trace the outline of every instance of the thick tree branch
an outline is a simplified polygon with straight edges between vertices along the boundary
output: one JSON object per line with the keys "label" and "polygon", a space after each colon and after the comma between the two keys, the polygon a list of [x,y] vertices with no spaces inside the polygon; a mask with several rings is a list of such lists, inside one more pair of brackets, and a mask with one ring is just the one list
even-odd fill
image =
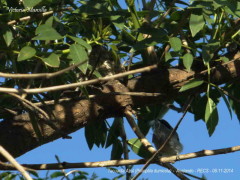
{"label": "thick tree branch", "polygon": [[[100,92],[95,92],[96,98],[88,100],[74,100],[53,105],[48,107],[53,109],[53,113],[56,117],[55,123],[59,130],[66,133],[71,133],[85,126],[90,121],[99,121],[109,117],[123,116],[123,109],[128,105],[137,107],[140,106],[144,106],[148,104],[160,103],[165,102],[169,97],[173,98],[179,95],[178,91],[180,87],[188,81],[188,79],[197,76],[204,79],[206,75],[205,73],[201,74],[194,74],[194,72],[188,72],[178,69],[156,69],[156,70],[146,73],[139,77],[128,81],[127,87],[116,80],[112,80],[102,86],[101,97],[96,95]],[[40,124],[43,138],[43,142],[39,142],[30,122],[28,114],[21,114],[10,119],[6,119],[0,123],[0,144],[15,157],[19,156],[41,145],[57,139],[62,136],[47,125],[43,123]],[[223,65],[216,66],[211,73],[211,82],[215,84],[220,84],[230,82],[237,78],[240,78],[240,60],[235,60]],[[111,92],[129,92],[127,91],[155,93],[160,93],[164,96],[152,97],[122,95],[110,96],[106,94]],[[199,88],[198,91],[204,91],[204,88]]]}

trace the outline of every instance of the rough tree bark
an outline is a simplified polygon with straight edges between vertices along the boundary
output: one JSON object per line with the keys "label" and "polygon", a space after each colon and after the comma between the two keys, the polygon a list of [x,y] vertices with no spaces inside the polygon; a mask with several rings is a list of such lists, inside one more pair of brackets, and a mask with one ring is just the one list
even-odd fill
{"label": "rough tree bark", "polygon": [[[55,123],[58,128],[63,132],[67,133],[71,133],[84,127],[88,122],[93,121],[97,122],[110,117],[123,116],[123,111],[126,106],[132,106],[137,107],[166,101],[169,97],[173,98],[181,94],[178,91],[180,87],[184,84],[191,78],[196,76],[203,79],[207,77],[207,72],[198,73],[192,72],[187,72],[183,70],[171,68],[173,69],[162,69],[154,70],[148,73],[144,73],[139,77],[128,81],[128,85],[123,85],[117,80],[112,80],[105,83],[102,90],[96,94],[96,98],[88,100],[74,100],[57,104],[51,107],[56,118]],[[2,121],[0,124],[0,144],[10,152],[14,157],[18,157],[31,150],[41,145],[52,141],[61,138],[61,134],[55,131],[50,127],[44,123],[40,122],[43,137],[43,141],[39,142],[30,122],[30,118],[27,113]],[[216,66],[211,72],[211,79],[212,83],[219,84],[230,82],[235,79],[240,77],[240,61],[239,59],[240,55],[239,52],[231,62]],[[127,91],[140,92],[160,93],[163,95],[156,97],[147,97],[123,95],[110,95],[105,93],[114,92],[129,92]],[[190,92],[199,91],[199,88],[197,89],[190,90]],[[205,88],[201,88],[200,91],[204,91]],[[1,156],[0,159],[4,160]]]}

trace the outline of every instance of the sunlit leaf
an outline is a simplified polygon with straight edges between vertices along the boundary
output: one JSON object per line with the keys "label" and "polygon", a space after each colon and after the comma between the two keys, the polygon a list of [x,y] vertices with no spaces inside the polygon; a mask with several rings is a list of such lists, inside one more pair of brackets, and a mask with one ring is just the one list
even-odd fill
{"label": "sunlit leaf", "polygon": [[[86,61],[87,59],[88,61],[88,56],[86,51],[85,50],[82,46],[83,45],[76,44],[74,44],[70,46],[70,55],[72,59],[74,64],[75,64]],[[84,65],[79,66],[79,69],[84,73],[86,73],[87,67],[87,63],[82,64]]]}
{"label": "sunlit leaf", "polygon": [[180,51],[182,46],[182,43],[180,39],[176,37],[172,37],[169,39],[170,43],[170,44],[174,51]]}
{"label": "sunlit leaf", "polygon": [[187,70],[188,71],[192,70],[191,69],[191,68],[193,61],[193,57],[191,53],[186,53],[183,57],[183,64]]}
{"label": "sunlit leaf", "polygon": [[41,2],[43,0],[33,0],[35,1],[29,0],[23,0],[24,7],[27,8],[31,8],[35,6]]}
{"label": "sunlit leaf", "polygon": [[131,139],[127,142],[129,143],[131,148],[135,154],[139,155],[140,157],[147,158],[151,157],[152,154],[147,150],[138,138],[134,138],[132,139]]}
{"label": "sunlit leaf", "polygon": [[32,39],[34,40],[53,40],[62,39],[63,37],[53,28],[47,25],[43,24],[44,25],[41,25],[37,28],[35,33],[37,36]]}
{"label": "sunlit leaf", "polygon": [[202,30],[205,24],[204,18],[202,14],[196,14],[192,13],[190,17],[189,25],[190,27],[191,33],[193,37],[200,31]]}
{"label": "sunlit leaf", "polygon": [[17,61],[21,61],[26,60],[31,58],[36,54],[36,50],[34,48],[27,46],[26,46],[22,48],[18,56],[18,57]]}
{"label": "sunlit leaf", "polygon": [[59,56],[54,53],[51,53],[49,57],[45,58],[43,58],[44,63],[49,66],[52,67],[59,67],[60,63],[60,61]]}
{"label": "sunlit leaf", "polygon": [[69,37],[76,42],[84,47],[89,51],[87,52],[91,52],[92,48],[93,47],[81,38],[70,36]]}
{"label": "sunlit leaf", "polygon": [[199,86],[203,84],[205,82],[202,80],[194,79],[190,81],[184,85],[183,85],[179,91],[180,92],[181,92],[194,88]]}

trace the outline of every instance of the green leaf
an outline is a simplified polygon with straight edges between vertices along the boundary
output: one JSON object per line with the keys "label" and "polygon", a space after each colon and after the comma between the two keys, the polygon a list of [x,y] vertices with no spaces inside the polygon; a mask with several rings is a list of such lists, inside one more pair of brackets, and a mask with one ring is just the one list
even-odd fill
{"label": "green leaf", "polygon": [[113,15],[115,16],[110,16],[110,18],[112,22],[117,28],[122,29],[125,27],[125,21],[123,17],[119,15]]}
{"label": "green leaf", "polygon": [[[77,44],[74,44],[70,46],[70,55],[72,59],[74,64],[75,64],[86,61],[87,59],[88,61],[88,56],[85,50],[81,45]],[[84,73],[86,73],[87,68],[88,64],[89,63],[84,63],[83,65],[79,66],[79,69]]]}
{"label": "green leaf", "polygon": [[192,70],[191,69],[191,68],[193,61],[193,57],[191,53],[186,53],[183,57],[183,64],[187,70],[188,71]]}
{"label": "green leaf", "polygon": [[64,177],[65,176],[64,172],[60,171],[55,171],[57,172],[53,172],[50,176],[52,178]]}
{"label": "green leaf", "polygon": [[240,94],[240,83],[235,82],[235,83],[232,84],[226,89],[230,95],[231,94],[234,98],[235,96],[235,99],[229,98],[229,102],[231,107],[234,111],[237,116],[237,117],[240,123],[240,104],[239,100]]}
{"label": "green leaf", "polygon": [[40,142],[44,141],[43,140],[43,137],[40,129],[38,124],[38,120],[35,113],[30,111],[29,110],[30,121],[32,125],[34,131],[36,135]]}
{"label": "green leaf", "polygon": [[7,29],[5,33],[4,32],[3,37],[7,46],[11,46],[10,45],[13,39],[12,31],[9,29]]}
{"label": "green leaf", "polygon": [[193,37],[200,31],[202,30],[205,24],[204,18],[202,14],[196,14],[192,13],[190,17],[190,19],[189,24],[192,36]]}
{"label": "green leaf", "polygon": [[172,56],[170,52],[166,52],[168,53],[165,53],[165,62],[166,62],[171,59],[172,59]]}
{"label": "green leaf", "polygon": [[90,123],[86,125],[84,129],[85,129],[85,135],[86,141],[90,150],[91,150],[94,144],[95,140],[95,129],[93,125],[93,124]]}
{"label": "green leaf", "polygon": [[205,118],[204,119],[207,126],[208,132],[210,137],[212,135],[215,129],[217,124],[218,124],[218,114],[217,107],[214,101],[210,98],[209,97],[206,105],[205,116]]}
{"label": "green leaf", "polygon": [[129,143],[131,148],[135,154],[139,155],[140,157],[147,158],[151,157],[152,155],[144,146],[138,138],[134,138],[132,139],[131,139],[127,142]]}
{"label": "green leaf", "polygon": [[53,40],[62,39],[63,37],[53,28],[48,25],[44,24],[45,25],[41,25],[37,28],[35,34],[38,35],[31,40]]}
{"label": "green leaf", "polygon": [[225,57],[226,56],[221,56],[220,58],[224,63],[229,62],[229,58]]}
{"label": "green leaf", "polygon": [[23,0],[24,7],[26,8],[30,8],[35,6],[41,2],[43,0],[33,0],[35,1],[29,0]]}
{"label": "green leaf", "polygon": [[118,138],[120,135],[120,130],[122,118],[114,118],[114,120],[112,126],[111,126],[107,137],[106,146],[105,146],[106,148],[113,144]]}
{"label": "green leaf", "polygon": [[167,39],[163,39],[166,37],[162,37],[158,36],[160,37],[152,37],[144,39],[136,43],[133,47],[133,48],[135,51],[145,49],[146,47],[153,46],[161,42],[167,41],[165,40]]}
{"label": "green leaf", "polygon": [[211,40],[207,43],[209,44],[204,45],[202,48],[202,56],[205,64],[209,63],[209,61],[213,58],[214,54],[214,53],[220,46],[220,42],[216,40]]}
{"label": "green leaf", "polygon": [[69,37],[74,41],[79,44],[86,48],[88,51],[90,53],[92,49],[92,46],[82,39],[77,37],[69,36],[67,37]]}
{"label": "green leaf", "polygon": [[183,85],[179,91],[180,92],[181,92],[194,88],[199,86],[203,84],[205,82],[202,80],[194,79],[190,81],[184,85]]}
{"label": "green leaf", "polygon": [[45,58],[43,58],[44,63],[49,66],[52,67],[59,67],[60,63],[60,61],[59,56],[54,53],[51,53],[49,57]]}
{"label": "green leaf", "polygon": [[27,46],[26,46],[22,48],[18,56],[17,61],[21,61],[26,60],[32,57],[36,54],[36,50],[34,48]]}
{"label": "green leaf", "polygon": [[119,139],[115,139],[117,140],[113,143],[111,154],[111,160],[117,160],[121,159],[121,157],[123,153],[123,149],[121,141]]}
{"label": "green leaf", "polygon": [[191,104],[191,109],[194,115],[194,120],[197,121],[201,119],[203,120],[205,116],[205,108],[198,108],[201,107],[205,107],[207,102],[207,96],[205,95],[203,96],[197,95],[194,99],[192,103]]}
{"label": "green leaf", "polygon": [[219,88],[219,87],[214,85],[214,87],[218,90],[222,97],[228,109],[231,119],[232,119],[232,113],[230,105],[228,100],[225,95],[223,91],[223,89]]}
{"label": "green leaf", "polygon": [[176,37],[172,37],[169,39],[170,43],[170,44],[174,51],[180,51],[182,46],[182,43],[180,39]]}
{"label": "green leaf", "polygon": [[138,29],[138,32],[145,34],[152,35],[150,36],[156,37],[160,37],[158,36],[162,37],[167,35],[167,32],[162,28],[156,28],[146,27],[142,27]]}

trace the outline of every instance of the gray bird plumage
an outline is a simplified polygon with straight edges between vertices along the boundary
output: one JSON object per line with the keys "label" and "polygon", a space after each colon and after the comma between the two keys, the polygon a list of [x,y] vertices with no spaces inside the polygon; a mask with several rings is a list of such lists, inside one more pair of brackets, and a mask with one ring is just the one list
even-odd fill
{"label": "gray bird plumage", "polygon": [[[152,141],[157,149],[159,149],[163,144],[170,134],[173,129],[169,123],[167,121],[163,120],[156,119],[156,120],[151,121],[150,124],[153,130],[153,134]],[[171,138],[161,151],[160,151],[162,156],[170,156],[179,154],[182,151],[183,147],[179,140],[178,134],[175,132]]]}

